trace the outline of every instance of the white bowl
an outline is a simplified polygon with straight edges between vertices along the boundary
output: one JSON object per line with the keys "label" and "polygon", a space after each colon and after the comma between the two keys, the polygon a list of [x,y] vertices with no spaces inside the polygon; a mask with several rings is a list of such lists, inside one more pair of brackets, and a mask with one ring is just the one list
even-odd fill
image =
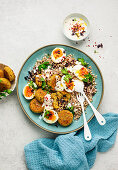
{"label": "white bowl", "polygon": [[[84,15],[78,13],[74,13],[69,15],[64,19],[63,26],[63,32],[64,34],[68,39],[73,41],[76,42],[80,41],[84,39],[89,35],[90,31],[90,24],[88,20]],[[72,18],[72,19],[75,18],[77,18],[75,17],[83,19],[87,25],[87,30],[84,34],[83,36],[79,36],[81,37],[76,39],[75,36],[70,35],[67,33],[67,29],[66,24],[68,20]]]}

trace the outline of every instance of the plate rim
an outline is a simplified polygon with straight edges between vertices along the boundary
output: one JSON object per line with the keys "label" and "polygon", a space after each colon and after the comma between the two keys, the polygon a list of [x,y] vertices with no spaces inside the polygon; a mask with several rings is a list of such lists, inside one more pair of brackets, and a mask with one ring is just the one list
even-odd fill
{"label": "plate rim", "polygon": [[[21,103],[21,102],[18,91],[18,87],[19,77],[23,67],[27,61],[33,54],[42,49],[50,46],[64,46],[72,48],[80,52],[81,52],[91,59],[92,61],[96,66],[99,71],[102,81],[102,93],[99,104],[98,103],[97,111],[99,107],[103,98],[104,92],[104,82],[103,77],[101,71],[99,67],[93,59],[87,54],[81,50],[69,45],[61,44],[51,44],[43,46],[36,50],[32,53],[27,58],[22,65],[19,71],[17,78],[17,86],[16,84],[17,92],[17,97],[20,105],[22,109],[25,114],[30,120],[31,122],[35,124],[35,125],[48,132],[50,132],[56,134],[66,134],[74,132],[79,130],[83,128],[84,126],[85,125],[80,126],[80,127],[70,131],[64,132],[58,132],[49,130],[39,125],[34,121],[32,120],[25,110],[22,104]],[[86,122],[88,123],[93,119],[94,115],[94,113],[89,120]]]}

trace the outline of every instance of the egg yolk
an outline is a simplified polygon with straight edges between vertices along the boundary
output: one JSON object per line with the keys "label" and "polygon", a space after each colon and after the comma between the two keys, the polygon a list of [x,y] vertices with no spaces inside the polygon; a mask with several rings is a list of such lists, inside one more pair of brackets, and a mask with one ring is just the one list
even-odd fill
{"label": "egg yolk", "polygon": [[55,59],[57,59],[63,56],[63,52],[59,49],[56,49],[53,51],[53,55]]}
{"label": "egg yolk", "polygon": [[73,90],[74,86],[74,82],[71,80],[70,79],[68,84],[65,80],[66,87],[71,90]]}
{"label": "egg yolk", "polygon": [[24,91],[24,95],[27,97],[31,97],[33,94],[33,90],[32,92],[33,89],[28,86],[26,86]]}
{"label": "egg yolk", "polygon": [[87,69],[83,67],[81,69],[76,71],[76,73],[77,73],[79,77],[85,78],[85,74],[86,75],[89,73]]}
{"label": "egg yolk", "polygon": [[49,120],[55,121],[56,120],[56,116],[53,111],[50,111],[49,114],[46,115],[46,118]]}

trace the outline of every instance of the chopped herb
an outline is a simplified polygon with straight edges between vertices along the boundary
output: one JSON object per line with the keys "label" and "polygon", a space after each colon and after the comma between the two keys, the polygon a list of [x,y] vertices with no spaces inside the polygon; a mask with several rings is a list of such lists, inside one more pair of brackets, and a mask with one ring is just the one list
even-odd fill
{"label": "chopped herb", "polygon": [[76,59],[80,62],[81,62],[82,65],[86,67],[88,66],[88,63],[82,58],[80,58]]}
{"label": "chopped herb", "polygon": [[48,119],[49,119],[49,116],[48,116],[50,113],[50,111],[46,110],[44,116],[45,117]]}
{"label": "chopped herb", "polygon": [[42,81],[42,89],[45,89],[46,85],[46,82],[44,81]]}
{"label": "chopped herb", "polygon": [[50,65],[49,62],[46,62],[42,63],[42,64],[38,66],[39,71],[41,71],[41,69],[45,69],[43,70],[48,69],[46,68]]}
{"label": "chopped herb", "polygon": [[64,80],[68,83],[69,83],[69,79],[72,79],[72,76],[71,76],[66,68],[62,69],[61,72],[65,75]]}
{"label": "chopped herb", "polygon": [[74,19],[71,20],[73,21],[77,21],[75,17]]}
{"label": "chopped herb", "polygon": [[50,87],[47,83],[46,85],[46,82],[44,78],[41,78],[42,84],[42,89],[46,91],[47,91],[48,95],[49,93],[50,89],[51,91],[51,85]]}
{"label": "chopped herb", "polygon": [[67,75],[65,75],[64,79],[68,84],[69,82],[69,80],[72,79],[71,75],[69,74]]}
{"label": "chopped herb", "polygon": [[12,90],[8,89],[3,91],[9,94],[13,93],[12,92]]}
{"label": "chopped herb", "polygon": [[61,70],[62,73],[66,75],[69,74],[67,69],[65,68]]}
{"label": "chopped herb", "polygon": [[0,80],[0,84],[2,81],[3,80]]}
{"label": "chopped herb", "polygon": [[47,58],[51,57],[50,56],[49,52],[47,55]]}
{"label": "chopped herb", "polygon": [[40,79],[41,81],[45,81],[45,80],[42,76]]}
{"label": "chopped herb", "polygon": [[71,111],[74,116],[74,106],[70,106],[72,107],[66,107],[66,109],[70,111],[70,113]]}
{"label": "chopped herb", "polygon": [[34,90],[37,89],[37,85],[32,81],[31,80],[28,84],[28,86],[33,88]]}
{"label": "chopped herb", "polygon": [[83,82],[88,82],[90,80],[92,83],[93,77],[90,73],[86,75],[85,74],[85,78],[81,80],[85,81]]}
{"label": "chopped herb", "polygon": [[0,93],[0,98],[2,96],[6,97],[6,94],[3,92]]}
{"label": "chopped herb", "polygon": [[2,96],[6,97],[7,96],[6,93],[11,94],[13,92],[9,89],[6,90],[2,91],[4,92],[0,92],[0,99],[3,99],[1,98]]}

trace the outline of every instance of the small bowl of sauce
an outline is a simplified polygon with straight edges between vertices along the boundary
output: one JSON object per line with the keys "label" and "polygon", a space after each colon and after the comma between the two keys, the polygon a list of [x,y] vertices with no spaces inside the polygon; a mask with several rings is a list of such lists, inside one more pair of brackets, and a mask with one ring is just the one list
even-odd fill
{"label": "small bowl of sauce", "polygon": [[84,15],[78,13],[74,13],[69,15],[68,15],[65,19],[63,23],[63,31],[65,36],[69,39],[73,41],[77,41],[76,42],[84,39],[89,35],[90,29],[90,24],[88,20]]}

